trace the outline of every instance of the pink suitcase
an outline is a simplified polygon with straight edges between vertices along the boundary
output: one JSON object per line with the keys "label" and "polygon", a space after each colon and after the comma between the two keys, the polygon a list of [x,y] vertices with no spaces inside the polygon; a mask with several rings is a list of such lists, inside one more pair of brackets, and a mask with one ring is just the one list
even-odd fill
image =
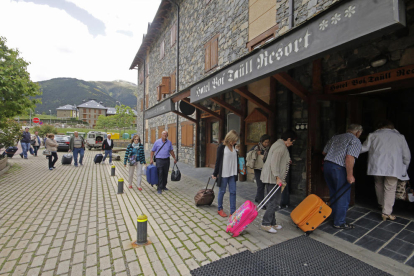
{"label": "pink suitcase", "polygon": [[273,188],[257,207],[250,201],[248,200],[241,205],[229,218],[227,227],[225,232],[230,232],[234,238],[239,236],[242,231],[253,221],[254,221],[257,216],[259,211],[277,191],[282,185],[281,183]]}

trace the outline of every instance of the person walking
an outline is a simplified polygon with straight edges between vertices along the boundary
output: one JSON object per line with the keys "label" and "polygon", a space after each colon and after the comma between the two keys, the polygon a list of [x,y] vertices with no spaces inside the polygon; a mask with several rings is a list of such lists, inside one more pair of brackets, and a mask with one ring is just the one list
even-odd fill
{"label": "person walking", "polygon": [[34,140],[33,146],[34,150],[34,155],[35,157],[39,156],[37,154],[41,144],[41,140],[38,134],[38,130],[37,132],[36,130],[33,138],[35,138],[32,141]]}
{"label": "person walking", "polygon": [[227,186],[229,187],[230,210],[230,214],[233,214],[236,210],[236,183],[238,180],[238,155],[237,150],[235,146],[239,138],[237,131],[232,130],[227,133],[223,142],[218,146],[217,151],[215,167],[212,177],[213,179],[217,179],[217,186],[219,187],[218,204],[218,214],[223,217],[229,216],[223,211],[223,199],[226,192]]}
{"label": "person walking", "polygon": [[74,134],[74,136],[72,136],[70,142],[69,151],[67,152],[73,152],[74,164],[75,167],[78,167],[78,153],[80,156],[79,161],[79,165],[83,166],[83,160],[85,148],[84,138],[81,135],[80,137],[77,131],[75,131]]}
{"label": "person walking", "polygon": [[382,210],[382,220],[395,220],[396,218],[392,213],[393,207],[395,200],[395,194],[398,180],[409,180],[407,172],[411,158],[411,154],[407,143],[404,136],[399,133],[395,128],[393,122],[386,120],[381,124],[381,128],[370,134],[363,144],[361,153],[368,152],[368,164],[367,175],[374,176],[376,194],[378,203]]}
{"label": "person walking", "polygon": [[31,141],[31,135],[28,127],[26,127],[22,134],[21,143],[22,151],[20,154],[21,158],[28,159],[27,154],[27,153],[30,149],[30,154],[34,155],[33,154],[33,150],[30,143]]}
{"label": "person walking", "polygon": [[[145,158],[144,147],[140,139],[139,135],[134,135],[130,143],[127,147],[124,158],[124,166],[125,168],[128,162],[130,164],[129,169],[129,188],[133,188],[132,184],[135,170],[137,173],[137,186],[139,191],[143,190],[141,186],[142,176],[142,166],[146,163]],[[135,162],[133,165],[131,162],[131,157]]]}
{"label": "person walking", "polygon": [[109,165],[112,165],[112,151],[114,144],[113,140],[111,138],[111,134],[108,134],[107,137],[108,138],[103,141],[102,149],[104,150],[105,154],[103,158],[102,163],[104,163],[106,159],[106,158],[109,154]]}
{"label": "person walking", "polygon": [[[263,166],[266,161],[270,147],[270,136],[266,134],[261,136],[260,142],[251,149],[247,155],[246,159],[246,163],[251,164],[251,168],[253,168],[256,182],[257,188],[255,199],[255,202],[260,202],[263,200],[265,193],[265,186],[261,180],[261,175]],[[266,210],[266,205],[262,209]]]}
{"label": "person walking", "polygon": [[[58,159],[57,152],[57,148],[58,144],[54,139],[54,134],[50,134],[47,140],[46,141],[46,149],[50,151],[51,153],[50,157],[49,155],[49,160],[48,162],[49,166],[49,170],[51,170],[55,169],[55,164]],[[53,161],[52,159],[53,156]]]}
{"label": "person walking", "polygon": [[[323,169],[324,167],[324,177],[330,192],[330,201],[332,202],[336,200],[335,204],[332,207],[333,227],[339,229],[353,229],[356,227],[352,224],[346,223],[346,214],[349,206],[351,190],[349,186],[356,181],[353,174],[353,168],[355,163],[355,159],[358,158],[361,151],[362,146],[359,138],[363,131],[362,126],[357,124],[350,124],[346,133],[334,136],[329,140],[324,149],[322,154],[325,155]],[[337,201],[336,197],[340,196],[345,190],[346,191]]]}
{"label": "person walking", "polygon": [[153,164],[155,155],[155,160],[158,173],[158,194],[162,194],[162,191],[168,191],[168,188],[166,187],[168,178],[168,173],[170,165],[170,154],[174,159],[174,164],[178,163],[177,162],[173,149],[171,141],[167,139],[168,137],[168,132],[164,130],[161,135],[161,138],[155,141],[151,151],[151,157],[150,164]]}
{"label": "person walking", "polygon": [[265,163],[261,173],[261,180],[266,186],[269,193],[278,184],[282,184],[282,187],[278,189],[276,193],[268,200],[267,208],[262,220],[261,230],[271,233],[277,233],[277,230],[282,229],[282,226],[277,224],[275,213],[280,204],[282,191],[287,184],[286,179],[291,161],[288,148],[292,146],[297,138],[297,134],[293,130],[288,130],[282,134],[280,139],[279,139],[271,146]]}

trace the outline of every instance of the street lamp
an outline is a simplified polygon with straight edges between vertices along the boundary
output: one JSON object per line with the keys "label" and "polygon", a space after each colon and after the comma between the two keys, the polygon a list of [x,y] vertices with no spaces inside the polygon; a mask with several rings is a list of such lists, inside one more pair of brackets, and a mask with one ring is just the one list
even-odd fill
{"label": "street lamp", "polygon": [[50,114],[50,125],[51,123],[51,110],[49,110]]}

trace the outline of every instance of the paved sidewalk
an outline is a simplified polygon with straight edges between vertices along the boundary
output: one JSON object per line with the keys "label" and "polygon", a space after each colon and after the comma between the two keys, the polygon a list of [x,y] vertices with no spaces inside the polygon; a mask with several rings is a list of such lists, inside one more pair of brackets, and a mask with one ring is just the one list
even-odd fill
{"label": "paved sidewalk", "polygon": [[[190,270],[227,256],[247,250],[255,251],[286,240],[302,235],[285,215],[277,215],[284,228],[274,236],[259,230],[260,217],[253,223],[241,237],[233,238],[224,231],[227,219],[218,216],[216,202],[210,207],[195,207],[193,197],[206,184],[184,175],[181,181],[167,184],[170,191],[160,194],[143,179],[143,191],[138,191],[137,187],[128,190],[127,175],[128,167],[124,168],[121,161],[115,161],[117,177],[110,177],[110,165],[94,165],[92,161],[97,151],[86,151],[84,165],[77,168],[73,166],[62,166],[59,159],[55,170],[49,172],[47,162],[44,156],[35,157],[29,156],[28,160],[21,159],[18,155],[9,161],[14,167],[0,178],[0,275],[189,275]],[[351,244],[344,244],[341,240],[321,231],[311,237],[395,275],[409,274],[412,268]],[[151,245],[134,249],[130,243],[136,239],[136,217],[145,213],[148,217],[148,233]],[[117,196],[117,180],[121,177],[125,179],[125,193]],[[238,207],[245,199],[238,196]],[[229,195],[225,194],[225,205]],[[259,217],[264,214],[261,210]]]}

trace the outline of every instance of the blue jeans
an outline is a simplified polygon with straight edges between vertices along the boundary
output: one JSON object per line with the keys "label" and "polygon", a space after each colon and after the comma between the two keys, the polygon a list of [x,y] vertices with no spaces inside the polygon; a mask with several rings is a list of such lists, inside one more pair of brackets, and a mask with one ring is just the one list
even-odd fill
{"label": "blue jeans", "polygon": [[82,162],[84,154],[84,148],[75,148],[73,149],[74,165],[78,165],[78,159],[77,161],[78,155],[79,154],[80,154],[79,163],[80,164],[82,164]]}
{"label": "blue jeans", "polygon": [[33,151],[31,147],[30,143],[25,143],[21,142],[22,149],[22,153],[25,159],[26,157],[27,159],[27,153],[30,149],[30,151],[33,155]]}
{"label": "blue jeans", "polygon": [[105,154],[102,161],[103,163],[108,155],[109,155],[109,163],[112,163],[112,150],[105,150]]}
{"label": "blue jeans", "polygon": [[225,192],[226,194],[227,183],[229,187],[230,197],[230,213],[233,214],[236,210],[236,179],[235,181],[236,176],[229,176],[231,177],[222,178],[221,183],[221,187],[219,188],[218,203],[218,209],[219,211],[223,209],[223,200]]}
{"label": "blue jeans", "polygon": [[[324,177],[329,189],[330,193],[330,202],[332,202],[346,190],[347,186],[343,187],[347,182],[347,177],[346,168],[342,166],[338,165],[334,163],[325,161],[324,164]],[[334,225],[338,226],[342,225],[346,223],[346,215],[350,200],[351,188],[346,193],[340,197],[332,207],[332,216],[334,219]],[[337,193],[338,189],[340,191]]]}
{"label": "blue jeans", "polygon": [[34,150],[34,154],[36,157],[40,146],[33,146]]}

